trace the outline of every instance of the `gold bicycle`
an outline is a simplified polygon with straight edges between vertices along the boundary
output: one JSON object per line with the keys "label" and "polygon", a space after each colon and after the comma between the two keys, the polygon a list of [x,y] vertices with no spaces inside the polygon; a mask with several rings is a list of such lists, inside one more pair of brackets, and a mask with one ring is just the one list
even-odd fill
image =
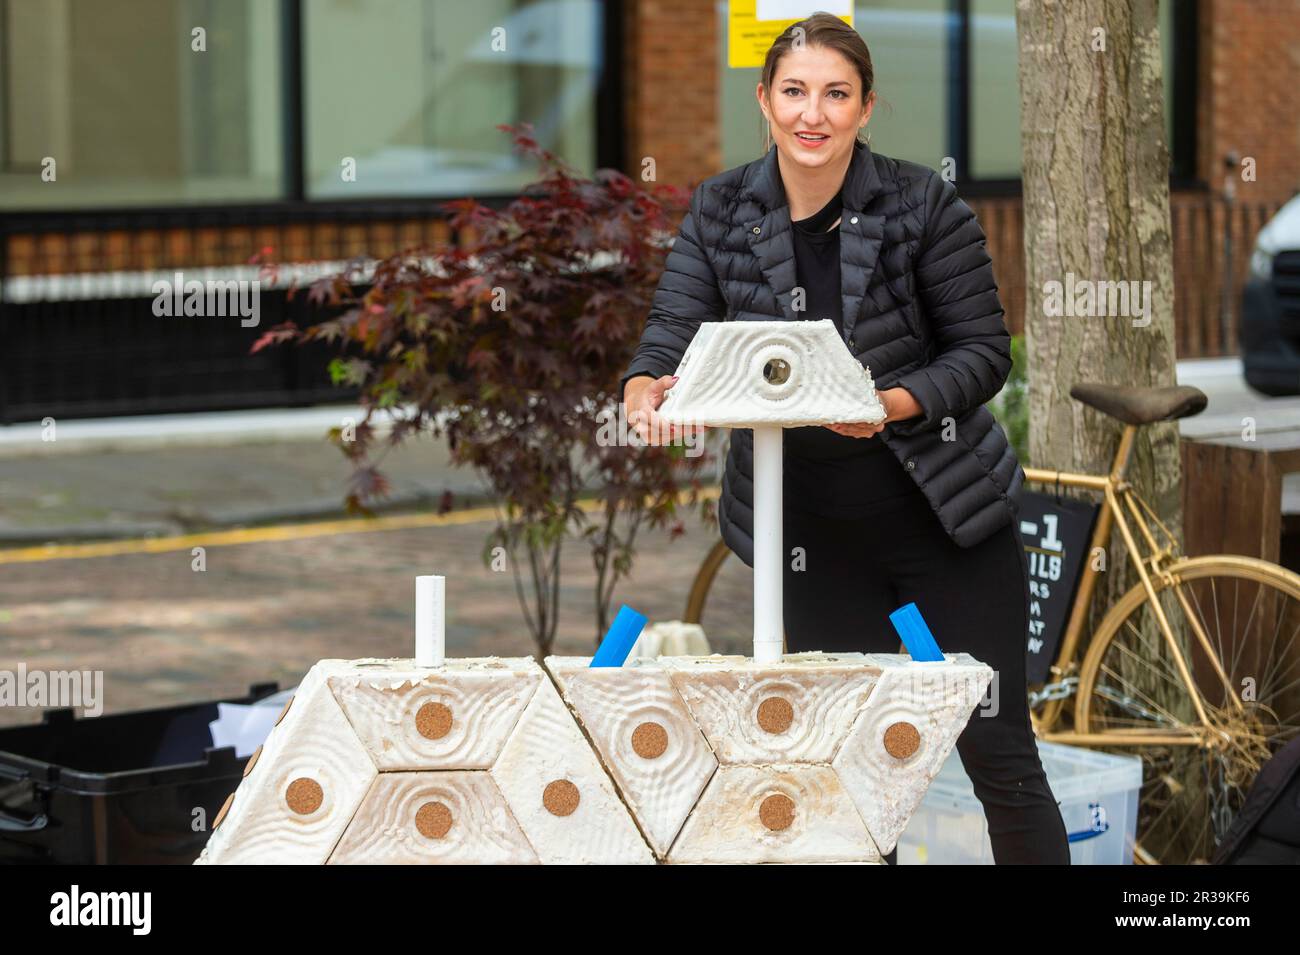
{"label": "gold bicycle", "polygon": [[[1262,764],[1300,731],[1300,575],[1267,561],[1238,555],[1182,556],[1176,538],[1125,478],[1137,429],[1145,424],[1187,417],[1205,408],[1205,395],[1193,387],[1129,388],[1090,383],[1074,385],[1070,395],[1125,424],[1109,474],[1099,476],[1025,467],[1026,483],[1099,491],[1104,498],[1048,684],[1030,687],[1031,719],[1040,740],[1140,755],[1144,765],[1133,859],[1138,863],[1208,863]],[[1082,640],[1094,589],[1101,573],[1094,555],[1105,555],[1113,529],[1118,528],[1139,581],[1110,607],[1089,639]],[[683,620],[700,623],[709,589],[730,550],[718,541],[695,576]]]}

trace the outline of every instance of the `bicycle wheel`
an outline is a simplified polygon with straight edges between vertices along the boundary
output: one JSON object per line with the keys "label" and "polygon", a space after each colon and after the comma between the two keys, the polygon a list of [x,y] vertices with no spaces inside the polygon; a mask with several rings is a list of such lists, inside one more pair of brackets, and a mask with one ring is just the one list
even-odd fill
{"label": "bicycle wheel", "polygon": [[[1190,692],[1160,629],[1145,590],[1139,583],[1109,611],[1093,638],[1081,669],[1075,711],[1076,731],[1136,737],[1132,744],[1102,745],[1098,749],[1141,754],[1144,766],[1136,833],[1136,860],[1176,865],[1208,862],[1264,762],[1300,731],[1300,575],[1259,559],[1225,555],[1181,560],[1169,568],[1170,577],[1152,580],[1166,617],[1181,643],[1194,688]],[[1200,623],[1210,648],[1208,653],[1195,634],[1190,620]],[[1196,710],[1192,692],[1197,693],[1210,725],[1206,726]]]}

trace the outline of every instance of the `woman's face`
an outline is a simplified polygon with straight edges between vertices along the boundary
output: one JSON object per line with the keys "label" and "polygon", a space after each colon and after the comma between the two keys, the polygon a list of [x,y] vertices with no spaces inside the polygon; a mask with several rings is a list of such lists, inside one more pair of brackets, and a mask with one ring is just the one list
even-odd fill
{"label": "woman's face", "polygon": [[786,52],[777,63],[770,100],[765,101],[763,84],[758,84],[757,95],[777,147],[796,163],[811,168],[837,164],[851,151],[859,129],[870,116],[874,102],[874,91],[863,106],[861,80],[856,70],[845,57],[836,50],[818,46],[806,46]]}

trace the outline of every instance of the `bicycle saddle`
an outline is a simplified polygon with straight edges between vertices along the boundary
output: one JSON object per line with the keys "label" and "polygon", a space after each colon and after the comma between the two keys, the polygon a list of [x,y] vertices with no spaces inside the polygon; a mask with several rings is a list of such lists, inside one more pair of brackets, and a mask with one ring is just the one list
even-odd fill
{"label": "bicycle saddle", "polygon": [[1140,425],[1192,416],[1204,410],[1208,401],[1207,397],[1200,389],[1190,386],[1144,387],[1114,385],[1096,382],[1082,382],[1071,386],[1070,397],[1128,424]]}

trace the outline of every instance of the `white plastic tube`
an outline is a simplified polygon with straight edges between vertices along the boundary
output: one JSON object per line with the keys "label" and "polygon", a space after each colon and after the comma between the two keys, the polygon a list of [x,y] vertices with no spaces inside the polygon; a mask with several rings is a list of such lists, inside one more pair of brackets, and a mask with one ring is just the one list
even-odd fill
{"label": "white plastic tube", "polygon": [[442,666],[445,658],[445,576],[422,575],[416,577],[416,644],[415,657],[417,666],[428,667]]}
{"label": "white plastic tube", "polygon": [[754,661],[763,663],[780,662],[783,653],[783,429],[780,425],[753,427],[754,472]]}

